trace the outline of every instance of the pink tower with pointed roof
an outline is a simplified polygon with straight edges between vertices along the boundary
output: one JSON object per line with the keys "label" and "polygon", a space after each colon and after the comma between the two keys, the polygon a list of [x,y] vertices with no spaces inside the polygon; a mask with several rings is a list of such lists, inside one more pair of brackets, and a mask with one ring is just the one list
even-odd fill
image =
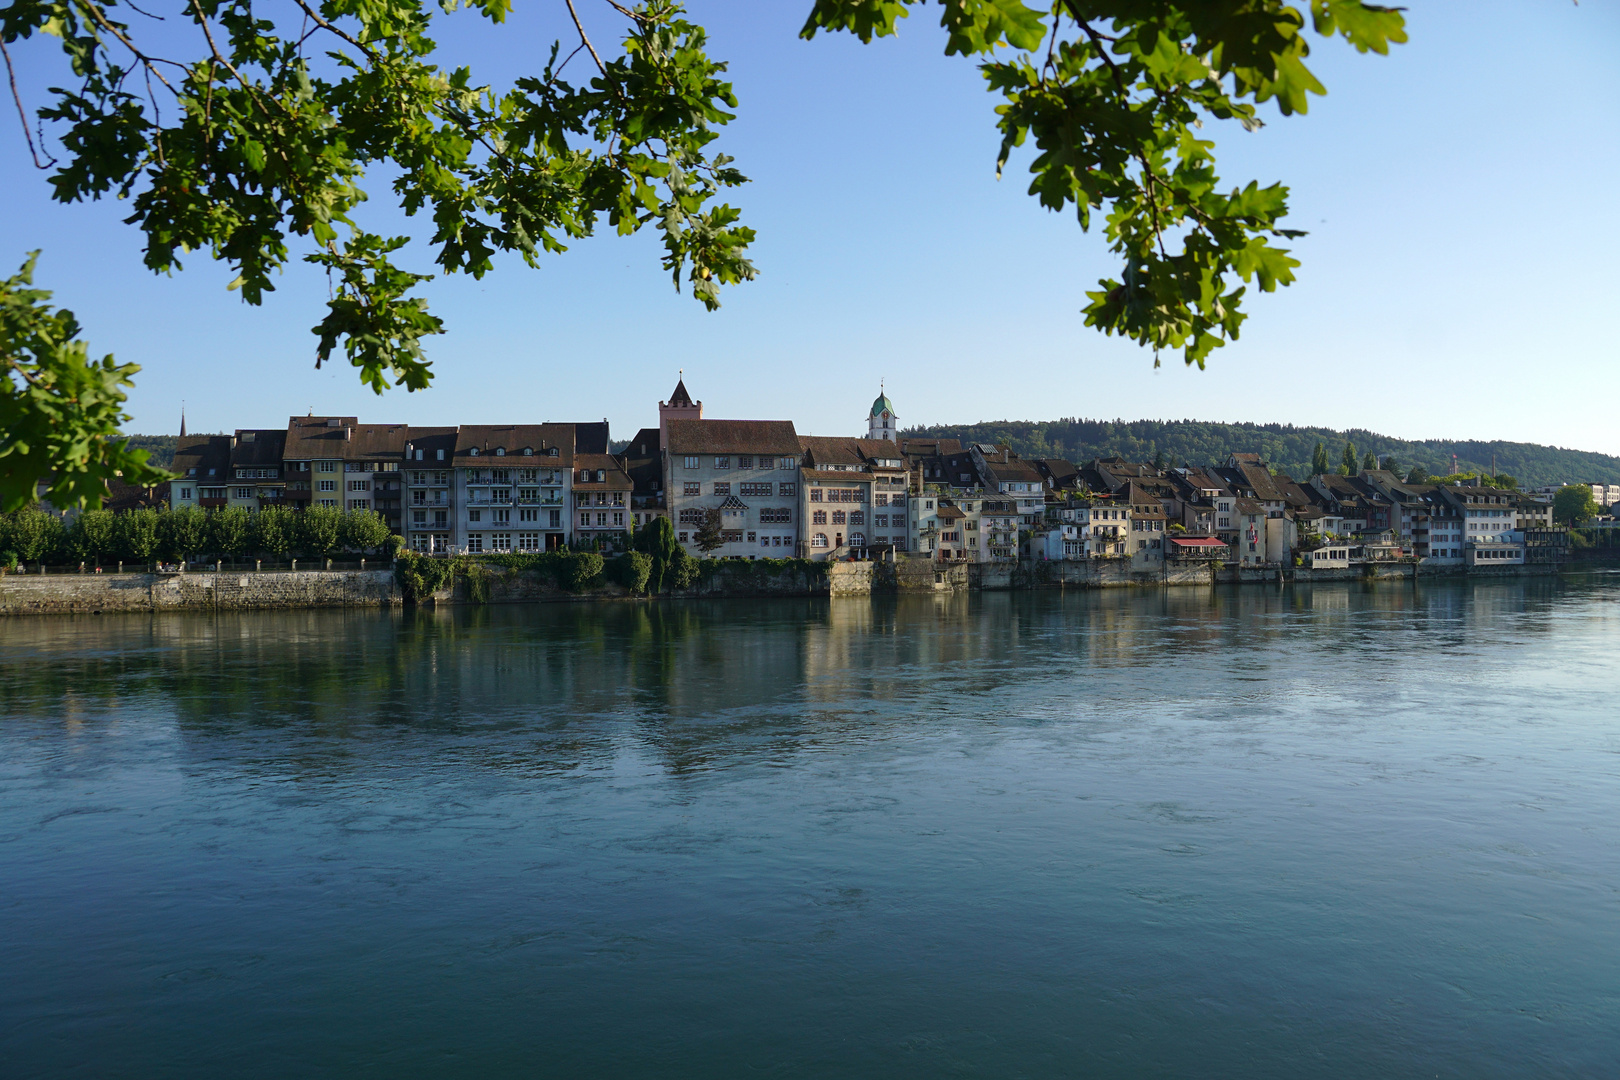
{"label": "pink tower with pointed roof", "polygon": [[684,369],[678,375],[678,382],[669,400],[659,402],[660,430],[660,447],[668,447],[668,424],[670,420],[703,419],[702,402],[693,400],[684,385]]}

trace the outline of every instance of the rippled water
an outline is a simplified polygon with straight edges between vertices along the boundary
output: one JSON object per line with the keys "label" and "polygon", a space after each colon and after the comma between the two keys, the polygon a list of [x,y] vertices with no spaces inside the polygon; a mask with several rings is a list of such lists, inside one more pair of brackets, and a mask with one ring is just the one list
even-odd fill
{"label": "rippled water", "polygon": [[894,601],[757,601],[468,610],[16,619],[0,623],[0,1073],[7,1077],[940,1077],[1595,1077],[1620,1075],[1620,576],[1552,581],[971,596]]}

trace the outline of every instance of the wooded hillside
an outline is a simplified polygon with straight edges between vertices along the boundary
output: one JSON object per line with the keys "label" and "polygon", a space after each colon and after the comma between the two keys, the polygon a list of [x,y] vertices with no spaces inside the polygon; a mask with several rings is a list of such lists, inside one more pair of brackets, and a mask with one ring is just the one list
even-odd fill
{"label": "wooded hillside", "polygon": [[1273,469],[1303,480],[1308,474],[1316,443],[1323,442],[1330,462],[1338,465],[1347,439],[1354,443],[1357,454],[1395,455],[1402,474],[1417,464],[1434,476],[1453,473],[1452,455],[1456,454],[1456,471],[1505,473],[1516,477],[1524,488],[1568,482],[1620,483],[1620,457],[1535,444],[1499,441],[1403,440],[1361,429],[1343,430],[1276,424],[1234,424],[1200,421],[1104,421],[1067,418],[1053,421],[999,421],[965,425],[941,425],[910,428],[902,437],[954,437],[966,442],[1004,443],[1024,457],[1059,457],[1081,464],[1093,458],[1117,455],[1132,461],[1151,462],[1162,452],[1168,465],[1217,464],[1233,451],[1259,452]]}

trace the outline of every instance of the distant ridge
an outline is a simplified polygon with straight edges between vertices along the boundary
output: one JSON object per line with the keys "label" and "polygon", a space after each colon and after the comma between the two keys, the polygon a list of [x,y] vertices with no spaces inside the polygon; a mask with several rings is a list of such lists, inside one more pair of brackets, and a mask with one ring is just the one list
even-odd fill
{"label": "distant ridge", "polygon": [[1402,440],[1363,429],[1341,430],[1280,424],[1225,423],[1198,421],[1115,420],[1107,421],[1067,418],[1053,421],[1000,421],[961,425],[918,426],[902,432],[902,437],[954,437],[966,442],[1004,443],[1024,457],[1059,457],[1078,463],[1114,454],[1131,461],[1150,462],[1162,451],[1169,465],[1215,464],[1234,451],[1258,452],[1273,469],[1303,480],[1308,474],[1317,441],[1324,443],[1330,460],[1337,467],[1347,438],[1354,443],[1359,457],[1370,450],[1379,455],[1395,455],[1403,473],[1418,464],[1434,476],[1453,472],[1452,454],[1459,472],[1489,472],[1495,454],[1495,472],[1513,475],[1524,488],[1571,482],[1620,483],[1620,457],[1537,444],[1499,441]]}

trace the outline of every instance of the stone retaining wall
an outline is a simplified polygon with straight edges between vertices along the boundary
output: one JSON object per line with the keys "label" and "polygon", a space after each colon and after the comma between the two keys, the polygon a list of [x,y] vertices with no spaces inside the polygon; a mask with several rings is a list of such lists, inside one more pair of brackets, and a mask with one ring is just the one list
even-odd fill
{"label": "stone retaining wall", "polygon": [[36,575],[0,575],[0,615],[55,613],[92,613],[169,610],[222,610],[396,605],[402,601],[392,570],[375,571],[219,572]]}

